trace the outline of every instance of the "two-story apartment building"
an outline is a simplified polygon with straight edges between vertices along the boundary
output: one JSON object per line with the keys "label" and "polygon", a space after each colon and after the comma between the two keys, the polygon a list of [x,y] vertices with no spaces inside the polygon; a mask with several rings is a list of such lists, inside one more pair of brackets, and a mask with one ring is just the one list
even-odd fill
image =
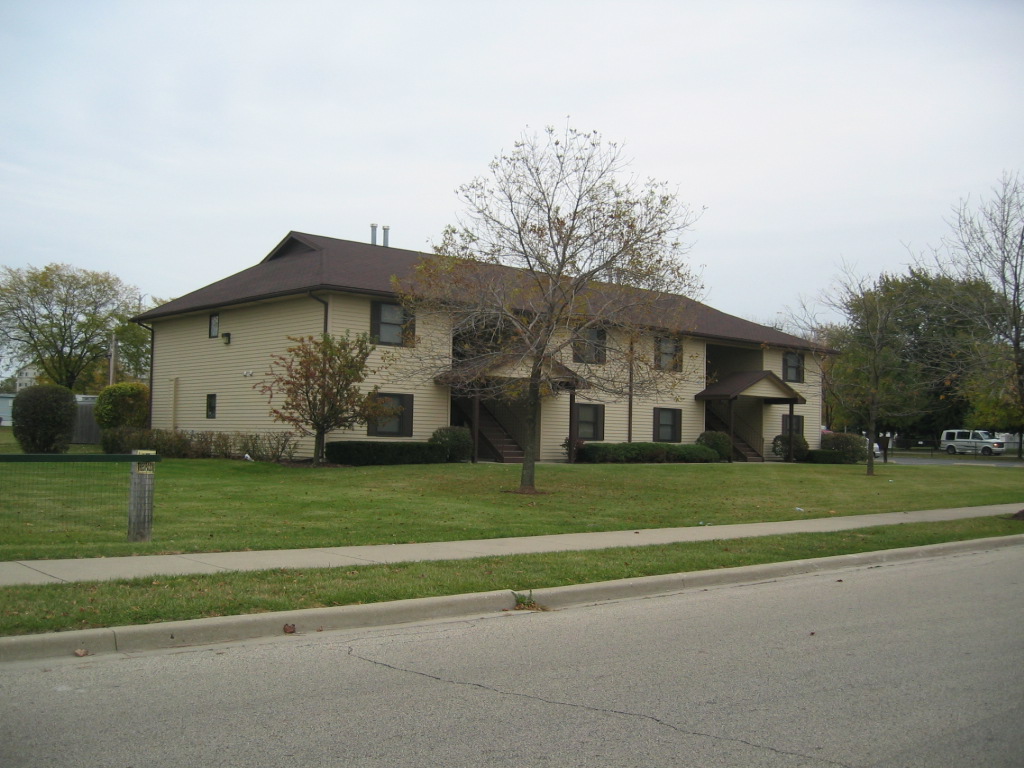
{"label": "two-story apartment building", "polygon": [[[272,355],[289,347],[288,337],[368,332],[379,345],[369,366],[376,369],[385,355],[389,363],[366,381],[403,408],[398,418],[330,435],[329,439],[427,440],[437,427],[464,423],[477,429],[482,457],[514,461],[518,455],[515,406],[490,400],[471,402],[453,392],[443,376],[424,376],[416,358],[417,344],[451,350],[451,334],[440,315],[413,318],[414,332],[395,294],[393,277],[406,277],[427,254],[292,231],[257,265],[141,314],[136,320],[153,330],[152,427],[200,431],[267,431],[287,429],[270,416],[267,399],[253,387],[266,375]],[[772,439],[792,428],[816,448],[820,439],[821,388],[815,347],[806,340],[726,314],[681,296],[676,298],[688,319],[685,328],[650,329],[651,354],[678,361],[673,386],[652,392],[600,397],[583,388],[546,397],[541,412],[539,457],[543,460],[564,460],[572,408],[579,438],[585,440],[615,442],[640,441],[692,442],[708,428],[733,434],[738,458],[758,459],[769,453]],[[311,440],[301,450],[311,452]]]}

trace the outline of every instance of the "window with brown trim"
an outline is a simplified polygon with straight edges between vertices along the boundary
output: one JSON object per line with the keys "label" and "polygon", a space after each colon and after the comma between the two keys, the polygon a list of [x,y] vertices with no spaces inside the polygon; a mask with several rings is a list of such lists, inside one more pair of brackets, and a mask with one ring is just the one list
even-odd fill
{"label": "window with brown trim", "polygon": [[206,394],[206,419],[216,419],[217,403],[217,394]]}
{"label": "window with brown trim", "polygon": [[408,437],[413,435],[413,394],[378,393],[378,398],[393,406],[400,408],[399,412],[392,417],[367,424],[367,436],[395,437]]}
{"label": "window with brown trim", "polygon": [[208,338],[218,338],[220,334],[219,327],[219,313],[210,313],[208,320]]}
{"label": "window with brown trim", "polygon": [[604,328],[591,328],[578,329],[573,344],[573,361],[578,363],[593,364],[604,364],[606,360],[606,350],[607,334]]}
{"label": "window with brown trim", "polygon": [[658,442],[681,442],[681,409],[665,408],[654,408],[654,420],[653,441]]}
{"label": "window with brown trim", "polygon": [[604,405],[595,404],[576,403],[576,411],[577,431],[579,439],[586,440],[600,441],[604,440]]}
{"label": "window with brown trim", "polygon": [[[802,436],[804,433],[804,416],[800,415],[793,415],[793,433]],[[782,435],[789,435],[790,422],[790,418],[788,414],[782,414]]]}
{"label": "window with brown trim", "polygon": [[679,337],[657,337],[655,340],[655,368],[659,370],[678,372],[682,370],[681,349],[681,342]]}
{"label": "window with brown trim", "polygon": [[390,346],[413,346],[415,335],[414,321],[401,305],[396,303],[373,301],[371,305],[371,336],[376,344]]}
{"label": "window with brown trim", "polygon": [[804,382],[804,355],[796,352],[786,352],[783,356],[783,381],[788,382],[800,383]]}

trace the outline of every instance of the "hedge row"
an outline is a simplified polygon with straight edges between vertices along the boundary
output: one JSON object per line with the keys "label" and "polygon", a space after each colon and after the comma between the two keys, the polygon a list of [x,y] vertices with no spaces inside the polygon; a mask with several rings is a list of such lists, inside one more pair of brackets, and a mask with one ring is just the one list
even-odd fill
{"label": "hedge row", "polygon": [[842,464],[849,463],[843,453],[836,450],[820,449],[808,450],[804,460],[809,463],[822,464]]}
{"label": "hedge row", "polygon": [[594,463],[707,463],[720,461],[718,452],[704,445],[697,445],[666,443],[651,443],[635,442],[633,443],[586,443],[578,451],[577,460],[581,462]]}
{"label": "hedge row", "polygon": [[330,463],[354,466],[444,463],[448,460],[449,451],[446,446],[438,443],[418,442],[335,441],[325,444],[325,458]]}
{"label": "hedge row", "polygon": [[168,458],[240,458],[247,455],[255,461],[269,461],[292,460],[298,444],[292,432],[248,433],[234,433],[155,429],[119,428],[103,430],[101,434],[101,449],[108,454],[130,453],[134,450],[155,450],[160,456]]}
{"label": "hedge row", "polygon": [[861,435],[847,433],[832,432],[821,435],[821,449],[833,451],[841,455],[842,461],[836,463],[854,464],[867,459],[867,440]]}

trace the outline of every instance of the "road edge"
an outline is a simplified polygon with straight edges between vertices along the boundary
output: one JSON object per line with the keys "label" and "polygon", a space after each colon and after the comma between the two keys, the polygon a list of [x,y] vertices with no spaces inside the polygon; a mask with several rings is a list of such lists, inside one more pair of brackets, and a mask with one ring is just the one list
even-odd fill
{"label": "road edge", "polygon": [[[375,627],[441,619],[462,618],[509,611],[515,609],[515,594],[510,590],[495,591],[357,605],[250,614],[31,635],[0,637],[0,663],[121,653],[127,654],[237,642],[294,633],[297,637],[323,631]],[[761,581],[851,567],[877,565],[1024,545],[1024,533],[914,547],[729,568],[669,574],[533,590],[533,601],[549,609],[562,609],[580,605],[677,593],[681,591]]]}

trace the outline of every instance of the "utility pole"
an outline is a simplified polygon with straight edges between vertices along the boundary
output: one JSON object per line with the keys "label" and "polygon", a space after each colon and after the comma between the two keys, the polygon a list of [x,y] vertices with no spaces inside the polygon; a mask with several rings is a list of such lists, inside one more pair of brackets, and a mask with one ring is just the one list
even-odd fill
{"label": "utility pole", "polygon": [[116,370],[117,362],[118,342],[116,333],[112,332],[109,350],[108,359],[109,363],[108,368],[108,385],[113,385],[116,381]]}

